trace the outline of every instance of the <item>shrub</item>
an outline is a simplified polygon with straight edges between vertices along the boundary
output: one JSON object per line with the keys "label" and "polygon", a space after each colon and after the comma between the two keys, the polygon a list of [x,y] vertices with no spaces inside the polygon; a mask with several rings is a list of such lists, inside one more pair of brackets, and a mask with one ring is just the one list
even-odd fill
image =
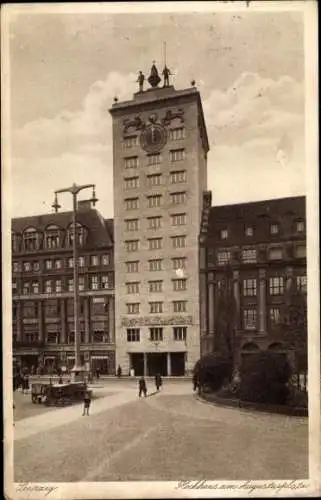
{"label": "shrub", "polygon": [[268,352],[262,352],[250,356],[244,359],[241,368],[240,400],[247,401],[270,404],[286,404],[289,396],[288,382],[291,375],[291,368],[285,356],[276,353]]}
{"label": "shrub", "polygon": [[221,388],[225,381],[230,379],[232,372],[232,364],[231,360],[219,354],[214,353],[202,357],[196,364],[194,368],[194,373],[198,379],[201,388],[207,387],[211,389],[209,390],[215,391]]}

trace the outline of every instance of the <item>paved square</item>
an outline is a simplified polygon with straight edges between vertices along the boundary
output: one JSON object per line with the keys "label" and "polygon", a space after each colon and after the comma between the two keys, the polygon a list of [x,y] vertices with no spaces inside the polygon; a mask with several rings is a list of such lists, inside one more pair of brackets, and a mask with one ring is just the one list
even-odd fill
{"label": "paved square", "polygon": [[114,384],[99,390],[104,392],[104,396],[92,402],[92,415],[82,418],[80,405],[56,410],[18,421],[15,428],[15,482],[29,482],[109,481],[205,479],[211,480],[268,479],[303,479],[308,477],[308,419],[256,413],[208,405],[197,400],[191,392],[191,384],[184,381],[176,382],[165,382],[163,392],[138,400],[136,384],[133,380],[130,384]]}

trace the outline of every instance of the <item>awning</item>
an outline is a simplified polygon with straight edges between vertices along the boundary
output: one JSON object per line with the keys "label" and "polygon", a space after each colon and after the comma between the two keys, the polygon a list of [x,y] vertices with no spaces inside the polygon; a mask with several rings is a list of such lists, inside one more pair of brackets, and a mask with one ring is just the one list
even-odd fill
{"label": "awning", "polygon": [[105,355],[93,355],[95,356],[91,356],[92,361],[94,359],[109,359],[109,356]]}
{"label": "awning", "polygon": [[45,354],[44,358],[45,360],[48,359],[54,359],[55,361],[56,357],[57,356],[46,356]]}

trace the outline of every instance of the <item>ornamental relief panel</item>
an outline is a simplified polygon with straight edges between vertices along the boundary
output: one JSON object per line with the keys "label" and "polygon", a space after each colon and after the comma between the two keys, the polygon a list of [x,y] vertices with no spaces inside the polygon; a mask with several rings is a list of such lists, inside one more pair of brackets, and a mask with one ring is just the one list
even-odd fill
{"label": "ornamental relief panel", "polygon": [[156,316],[151,317],[147,316],[145,317],[139,317],[135,318],[121,317],[121,326],[128,327],[151,326],[174,326],[193,325],[193,316],[172,316],[168,317]]}

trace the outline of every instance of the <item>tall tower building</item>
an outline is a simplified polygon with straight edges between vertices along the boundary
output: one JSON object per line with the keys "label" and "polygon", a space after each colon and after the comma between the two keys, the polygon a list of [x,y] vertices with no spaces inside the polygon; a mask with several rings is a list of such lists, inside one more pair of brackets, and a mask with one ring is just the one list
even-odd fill
{"label": "tall tower building", "polygon": [[164,375],[184,375],[190,372],[200,355],[199,286],[199,235],[203,196],[207,182],[207,155],[209,147],[200,94],[195,87],[177,91],[170,83],[164,69],[164,85],[159,87],[160,79],[154,64],[148,81],[152,87],[143,90],[144,75],[139,76],[139,90],[130,101],[115,102],[110,111],[113,121],[113,145],[115,281],[116,307],[115,311],[116,333],[116,363],[126,375],[132,367],[137,375],[153,375],[158,372]]}

